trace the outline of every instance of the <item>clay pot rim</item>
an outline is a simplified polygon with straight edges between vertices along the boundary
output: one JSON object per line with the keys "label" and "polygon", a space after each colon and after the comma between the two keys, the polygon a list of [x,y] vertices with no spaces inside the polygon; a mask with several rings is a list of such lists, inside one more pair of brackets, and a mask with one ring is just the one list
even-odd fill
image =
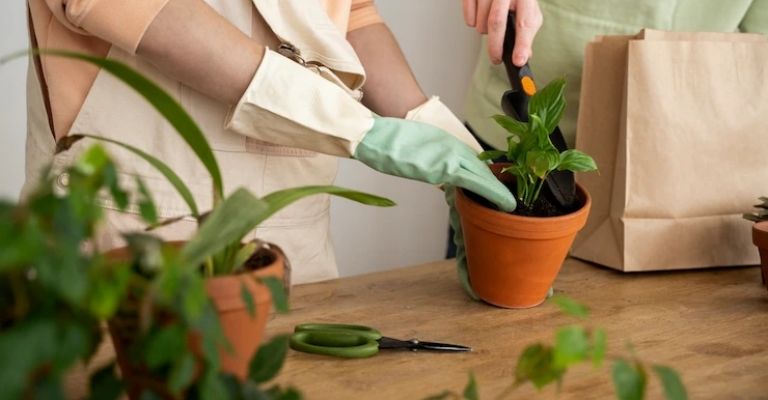
{"label": "clay pot rim", "polygon": [[487,211],[487,215],[493,215],[493,218],[503,218],[512,221],[526,222],[531,221],[539,221],[544,220],[554,222],[552,223],[564,222],[578,218],[585,209],[591,208],[591,196],[587,190],[580,184],[576,183],[577,192],[581,194],[584,201],[581,207],[569,213],[561,215],[548,217],[530,216],[524,216],[505,212],[486,207],[467,196],[463,188],[457,188],[460,194],[468,203],[473,205],[480,209]]}
{"label": "clay pot rim", "polygon": [[768,248],[768,221],[761,221],[753,224],[752,229],[752,234],[753,244],[760,248]]}
{"label": "clay pot rim", "polygon": [[493,232],[499,235],[527,240],[547,240],[567,236],[582,229],[585,224],[591,208],[591,199],[584,188],[579,185],[577,187],[584,197],[584,204],[577,210],[571,213],[554,217],[532,217],[515,215],[483,206],[470,198],[461,190],[457,193],[456,206],[463,223],[475,225],[486,231]]}
{"label": "clay pot rim", "polygon": [[[273,249],[268,249],[276,255],[274,262],[254,270],[248,270],[243,272],[220,275],[205,278],[205,285],[208,290],[224,290],[224,286],[239,285],[245,281],[253,281],[251,277],[265,277],[274,276],[282,279],[284,268],[284,259],[283,255]],[[235,295],[239,296],[239,289]]]}
{"label": "clay pot rim", "polygon": [[[270,242],[263,242],[269,246],[263,249],[269,251],[275,255],[275,260],[271,263],[252,270],[245,270],[235,273],[231,273],[220,275],[215,275],[211,277],[204,277],[206,282],[213,279],[229,277],[236,277],[240,275],[250,275],[255,274],[258,276],[263,276],[261,272],[266,270],[277,264],[278,261],[285,261],[284,253],[280,247]],[[126,257],[127,246],[121,246],[103,252],[102,254],[109,259],[115,259],[120,260]],[[180,248],[189,241],[186,240],[173,240],[163,242],[172,247]],[[258,251],[262,249],[257,249]]]}

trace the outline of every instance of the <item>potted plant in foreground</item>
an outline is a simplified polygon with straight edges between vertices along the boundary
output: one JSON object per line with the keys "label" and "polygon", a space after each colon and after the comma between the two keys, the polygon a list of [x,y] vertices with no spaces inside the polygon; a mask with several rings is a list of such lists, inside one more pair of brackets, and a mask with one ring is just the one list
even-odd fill
{"label": "potted plant in foreground", "polygon": [[752,227],[752,238],[753,242],[757,247],[760,255],[762,276],[762,281],[768,290],[768,197],[760,197],[759,199],[762,203],[755,205],[758,210],[753,213],[747,213],[743,214],[743,217],[748,220],[755,222],[755,223]]}
{"label": "potted plant in foreground", "polygon": [[592,158],[576,150],[558,151],[548,137],[557,126],[565,108],[564,91],[565,79],[556,79],[531,97],[528,108],[529,122],[523,122],[501,115],[494,116],[496,122],[510,133],[507,151],[486,151],[479,156],[484,160],[505,158],[507,163],[495,163],[490,166],[497,178],[507,186],[517,199],[517,209],[511,213],[501,212],[489,202],[473,193],[457,189],[456,204],[464,234],[470,282],[472,287],[479,297],[489,303],[506,308],[525,308],[535,306],[543,302],[564,260],[576,234],[585,224],[591,204],[590,196],[583,187],[577,185],[577,209],[562,209],[539,194],[550,172],[561,170],[579,172],[597,170]]}
{"label": "potted plant in foreground", "polygon": [[[155,84],[121,63],[78,54],[46,51],[48,55],[72,57],[92,63],[115,76],[139,92],[163,115],[190,147],[211,176],[214,208],[206,213],[201,213],[189,188],[169,166],[142,150],[113,140],[87,134],[73,134],[58,143],[58,151],[66,151],[84,138],[106,141],[130,151],[156,168],[183,198],[200,227],[187,242],[165,243],[148,233],[133,233],[126,236],[128,247],[111,252],[109,256],[116,259],[129,259],[135,270],[143,272],[135,275],[128,294],[109,324],[119,363],[131,397],[136,398],[149,391],[167,398],[186,397],[185,390],[196,382],[213,388],[221,370],[242,380],[259,374],[259,362],[253,357],[260,344],[273,297],[282,297],[285,258],[277,246],[257,241],[244,242],[244,238],[262,222],[284,207],[307,196],[324,193],[375,206],[393,206],[393,202],[387,199],[334,186],[310,186],[281,190],[259,198],[242,187],[225,196],[219,165],[201,130],[178,103]],[[153,221],[154,213],[148,212],[150,228],[179,220]],[[136,331],[148,334],[142,339],[136,339]],[[284,300],[276,303],[287,309]],[[218,319],[219,325],[205,319]]]}

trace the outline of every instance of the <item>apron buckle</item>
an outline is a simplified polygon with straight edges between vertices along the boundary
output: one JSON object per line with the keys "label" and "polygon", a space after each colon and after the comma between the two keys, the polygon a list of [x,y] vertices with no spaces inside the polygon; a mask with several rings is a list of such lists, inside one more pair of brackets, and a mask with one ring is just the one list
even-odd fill
{"label": "apron buckle", "polygon": [[293,45],[289,43],[281,43],[277,51],[279,54],[292,60],[303,66],[306,66],[306,62],[301,56],[300,50]]}

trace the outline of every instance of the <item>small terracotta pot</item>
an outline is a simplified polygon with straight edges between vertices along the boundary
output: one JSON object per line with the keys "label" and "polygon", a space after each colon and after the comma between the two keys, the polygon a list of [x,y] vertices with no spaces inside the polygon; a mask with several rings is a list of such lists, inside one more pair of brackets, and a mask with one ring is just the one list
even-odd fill
{"label": "small terracotta pot", "polygon": [[[261,343],[268,318],[271,312],[272,302],[270,293],[264,284],[257,283],[254,278],[261,277],[276,277],[282,280],[284,273],[284,257],[280,251],[275,251],[276,258],[274,262],[268,266],[245,274],[222,276],[207,279],[205,283],[206,290],[216,308],[225,336],[232,346],[232,351],[228,352],[222,348],[220,352],[222,369],[244,379],[247,375],[249,363]],[[246,287],[254,300],[256,312],[255,316],[251,317],[241,295],[242,284]]]}
{"label": "small terracotta pot", "polygon": [[[543,302],[563,263],[577,233],[585,224],[591,205],[591,198],[584,188],[577,184],[578,197],[584,203],[576,212],[556,217],[528,217],[515,215],[488,208],[469,198],[463,190],[457,190],[456,206],[460,216],[464,237],[471,286],[480,298],[489,303],[503,308],[528,308],[536,306]],[[499,175],[504,164],[494,164],[490,168],[503,183],[515,179],[507,174]]]}
{"label": "small terracotta pot", "polygon": [[768,221],[764,221],[755,223],[752,228],[752,236],[753,242],[757,247],[759,251],[761,261],[762,279],[763,284],[764,284],[768,290]]}
{"label": "small terracotta pot", "polygon": [[[246,273],[221,276],[205,279],[205,289],[215,308],[225,337],[230,342],[231,350],[220,348],[221,369],[242,379],[246,377],[250,360],[261,343],[272,306],[271,294],[264,284],[259,283],[253,278],[274,276],[282,280],[285,274],[286,262],[283,252],[277,246],[271,245],[269,250],[274,257],[274,261],[268,265]],[[137,400],[148,387],[165,399],[173,399],[164,383],[155,378],[144,365],[138,365],[130,356],[129,352],[139,328],[139,297],[129,298],[126,304],[122,304],[116,316],[107,323],[115,350],[117,361],[124,379],[129,398]],[[254,301],[256,313],[252,318],[240,294],[244,284]],[[107,257],[118,260],[128,259],[129,255],[127,248],[119,248],[106,253]],[[199,351],[200,338],[191,333],[187,344],[195,351]],[[181,247],[184,242],[174,242],[170,245]]]}

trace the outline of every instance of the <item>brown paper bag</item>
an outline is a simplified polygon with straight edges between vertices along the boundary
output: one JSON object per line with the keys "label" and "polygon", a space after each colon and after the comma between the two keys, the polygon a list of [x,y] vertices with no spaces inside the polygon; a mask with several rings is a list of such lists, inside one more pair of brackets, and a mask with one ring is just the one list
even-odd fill
{"label": "brown paper bag", "polygon": [[591,217],[571,248],[573,256],[624,271],[662,270],[757,264],[758,254],[751,242],[751,223],[741,218],[742,213],[750,211],[758,196],[768,194],[768,41],[763,35],[730,33],[679,33],[645,30],[635,36],[599,36],[586,47],[577,132],[576,147],[594,157],[600,173],[581,174],[577,179],[593,195]]}

